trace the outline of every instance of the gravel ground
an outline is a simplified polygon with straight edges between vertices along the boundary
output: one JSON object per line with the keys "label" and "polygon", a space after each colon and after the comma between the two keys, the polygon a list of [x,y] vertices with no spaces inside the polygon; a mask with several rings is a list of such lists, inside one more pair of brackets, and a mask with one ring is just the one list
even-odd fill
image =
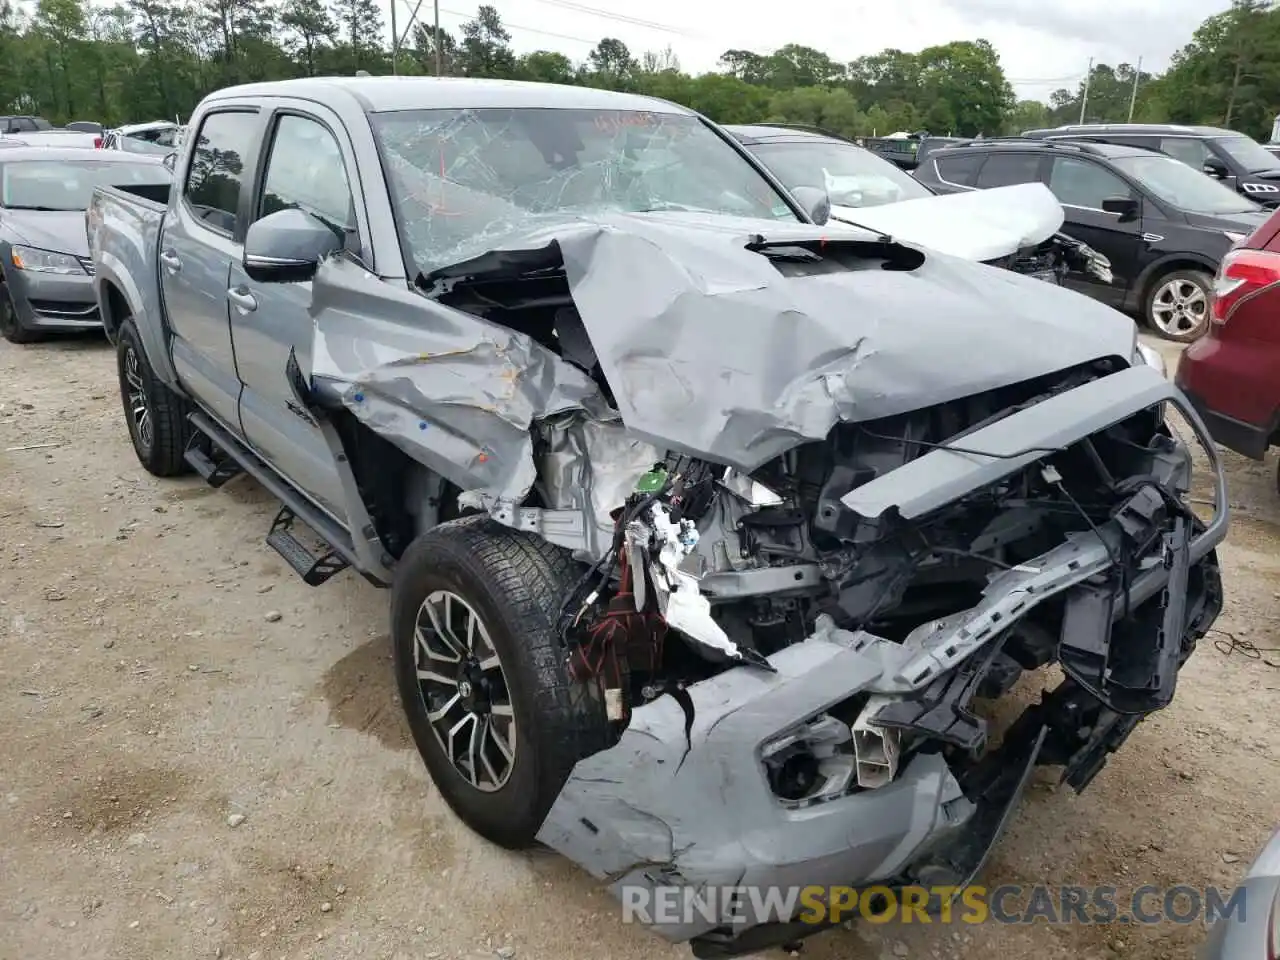
{"label": "gravel ground", "polygon": [[[0,743],[0,960],[199,957],[256,960],[283,958],[677,958],[689,953],[621,922],[612,900],[573,866],[546,852],[514,855],[489,846],[457,824],[431,787],[401,718],[391,678],[385,596],[348,572],[320,589],[305,587],[263,542],[275,505],[246,477],[216,492],[195,479],[159,482],[142,472],[126,439],[110,349],[97,337],[18,348],[0,342],[0,727],[10,732]],[[986,883],[1233,885],[1280,817],[1280,727],[1273,721],[1280,671],[1239,654],[1226,657],[1207,640],[1183,672],[1176,703],[1143,724],[1082,797],[1057,788],[1050,771],[1041,771],[1014,825],[986,868]],[[1201,926],[863,926],[813,937],[802,953],[817,960],[907,957],[1109,957],[1184,958],[1204,935]],[[1229,602],[1218,626],[1260,646],[1275,646],[1280,612],[1280,509],[1273,468],[1227,454],[1236,523],[1222,552]]]}

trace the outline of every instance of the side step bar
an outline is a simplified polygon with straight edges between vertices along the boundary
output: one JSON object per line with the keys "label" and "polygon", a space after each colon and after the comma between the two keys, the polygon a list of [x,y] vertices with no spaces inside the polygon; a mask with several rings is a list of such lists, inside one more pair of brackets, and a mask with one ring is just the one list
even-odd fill
{"label": "side step bar", "polygon": [[[268,465],[227,431],[202,413],[196,412],[189,415],[190,424],[220,451],[220,457],[214,457],[205,446],[193,440],[185,455],[187,462],[213,486],[220,486],[241,470],[254,478],[284,505],[272,525],[267,541],[309,585],[318,585],[348,566],[354,567],[370,582],[383,588],[390,585],[389,571],[377,569],[379,565],[363,563],[348,531],[299,494]],[[296,521],[306,525],[330,548],[330,552],[318,558],[293,536],[292,528]],[[238,466],[239,470],[229,470],[228,461]]]}
{"label": "side step bar", "polygon": [[273,523],[266,541],[308,585],[317,586],[346,569],[350,564],[337,551],[331,548],[319,557],[293,535],[293,529],[296,516],[290,507],[282,506]]}

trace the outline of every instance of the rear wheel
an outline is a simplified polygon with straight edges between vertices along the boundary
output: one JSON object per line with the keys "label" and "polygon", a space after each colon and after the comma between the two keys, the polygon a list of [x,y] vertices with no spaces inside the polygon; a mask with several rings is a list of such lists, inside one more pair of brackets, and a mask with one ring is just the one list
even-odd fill
{"label": "rear wheel", "polygon": [[15,344],[26,344],[36,342],[44,338],[41,332],[29,329],[23,326],[20,321],[6,285],[0,282],[0,334],[8,341]]}
{"label": "rear wheel", "polygon": [[187,420],[191,408],[188,402],[157,379],[149,363],[133,318],[126,317],[121,323],[117,337],[117,363],[123,409],[135,452],[140,462],[148,472],[159,477],[171,477],[189,472],[190,468],[183,457],[192,429]]}
{"label": "rear wheel", "polygon": [[606,746],[608,725],[595,690],[572,682],[556,629],[560,604],[581,573],[567,552],[531,535],[508,528],[479,515],[441,524],[416,539],[398,563],[392,598],[392,634],[398,686],[408,722],[422,758],[445,801],[471,829],[505,848],[529,846],[577,761]]}
{"label": "rear wheel", "polygon": [[1209,294],[1212,284],[1211,274],[1200,270],[1189,269],[1174,271],[1157,279],[1148,294],[1146,306],[1146,319],[1153,331],[1163,338],[1178,342],[1190,342],[1196,340],[1207,330],[1209,321]]}

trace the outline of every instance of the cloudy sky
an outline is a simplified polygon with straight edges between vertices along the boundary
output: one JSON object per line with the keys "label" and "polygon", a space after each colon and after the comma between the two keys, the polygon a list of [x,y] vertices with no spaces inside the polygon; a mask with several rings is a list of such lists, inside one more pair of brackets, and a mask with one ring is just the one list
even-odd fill
{"label": "cloudy sky", "polygon": [[[995,44],[1007,74],[1021,97],[1046,99],[1053,90],[1082,80],[1090,57],[1112,64],[1142,60],[1144,69],[1162,70],[1203,19],[1228,7],[1228,0],[805,0],[793,3],[743,3],[736,0],[649,0],[642,4],[620,0],[492,0],[511,30],[513,47],[520,53],[540,48],[557,50],[580,62],[602,35],[620,38],[635,55],[671,45],[685,70],[697,72],[713,69],[720,54],[731,47],[767,52],[787,42],[813,46],[844,62],[891,46],[911,51],[951,40],[985,38]],[[453,31],[475,12],[475,0],[440,0],[442,27]],[[384,12],[395,1],[401,32],[418,0],[382,0]],[[418,16],[431,23],[434,0],[423,0]]]}

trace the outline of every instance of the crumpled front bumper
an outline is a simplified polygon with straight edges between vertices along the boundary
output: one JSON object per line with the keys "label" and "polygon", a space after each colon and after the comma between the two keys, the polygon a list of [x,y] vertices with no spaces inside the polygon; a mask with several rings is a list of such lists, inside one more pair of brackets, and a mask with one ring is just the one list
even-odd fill
{"label": "crumpled front bumper", "polygon": [[[1097,574],[1108,569],[1123,532],[1121,517],[993,578],[974,608],[920,627],[901,643],[842,630],[821,616],[814,635],[769,657],[777,673],[735,668],[688,687],[693,719],[668,695],[636,708],[618,745],[579,761],[539,832],[539,839],[604,881],[621,900],[629,890],[674,887],[694,892],[711,887],[903,884],[942,863],[947,885],[968,883],[980,868],[1037,761],[1064,765],[1068,782],[1081,789],[1132,730],[1138,719],[1105,709],[1092,722],[1098,731],[1087,743],[1046,746],[1047,715],[1062,705],[1047,702],[1024,713],[1018,739],[1006,733],[999,772],[979,789],[958,779],[941,753],[915,753],[890,783],[807,806],[788,805],[776,797],[765,773],[761,746],[864,692],[918,700],[962,669],[978,650],[1043,601],[1064,593],[1089,616],[1065,618],[1061,646],[1086,664],[1090,644],[1105,651],[1118,618],[1145,603],[1156,613],[1148,632],[1172,674],[1149,696],[1156,709],[1165,703],[1187,652],[1221,610],[1221,587],[1214,550],[1228,529],[1225,480],[1208,432],[1185,397],[1155,371],[1136,367],[1042,402],[965,437],[965,448],[998,451],[992,458],[937,450],[862,488],[845,505],[871,513],[893,505],[903,517],[918,516],[969,492],[1154,403],[1168,402],[1180,410],[1205,447],[1215,476],[1218,510],[1208,523],[1183,526],[1115,592],[1108,619],[1096,617]],[[763,903],[747,899],[730,915],[686,914],[677,923],[653,923],[653,930],[674,941],[692,940],[702,955],[731,955],[785,942],[815,930],[758,910]]]}

